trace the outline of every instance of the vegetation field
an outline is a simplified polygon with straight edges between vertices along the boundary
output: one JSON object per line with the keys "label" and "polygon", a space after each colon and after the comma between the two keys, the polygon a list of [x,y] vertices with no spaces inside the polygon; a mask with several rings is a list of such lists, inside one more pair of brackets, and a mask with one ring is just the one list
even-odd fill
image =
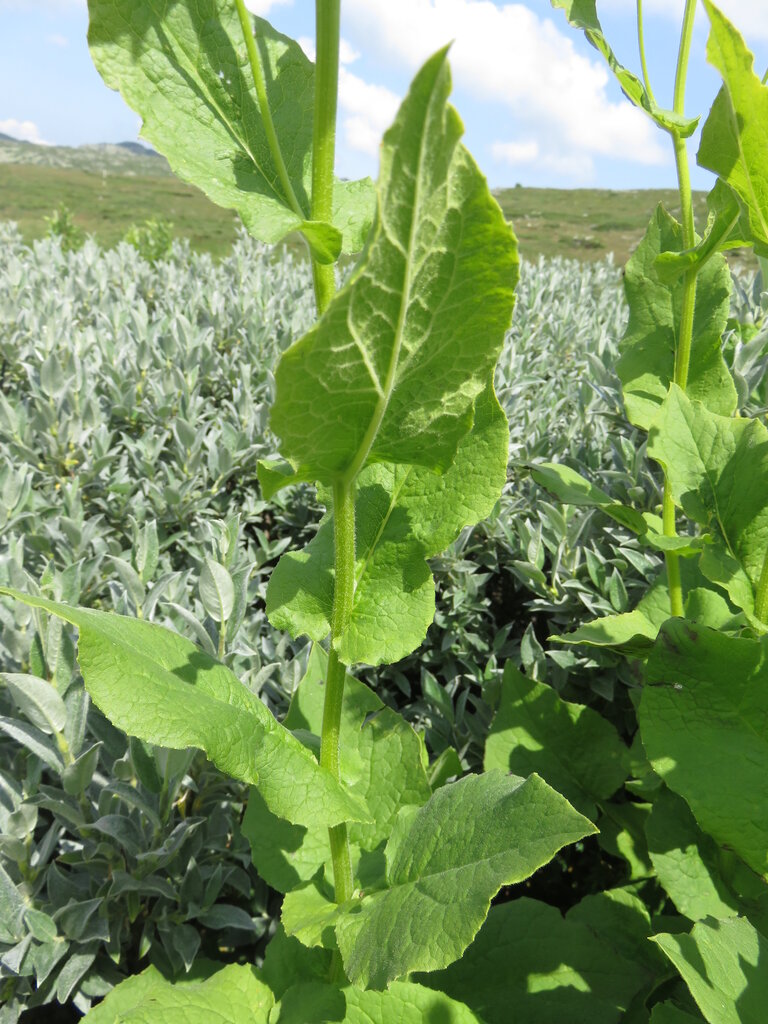
{"label": "vegetation field", "polygon": [[[26,242],[43,236],[47,229],[45,218],[62,202],[72,211],[75,223],[106,247],[115,244],[133,223],[156,217],[172,222],[175,236],[189,238],[193,249],[222,257],[233,243],[237,229],[236,215],[213,204],[197,189],[183,183],[166,172],[164,160],[136,155],[120,147],[94,147],[87,152],[62,148],[40,154],[40,147],[11,147],[6,143],[0,145],[0,219],[17,221]],[[623,265],[642,237],[651,214],[660,201],[674,212],[678,194],[671,190],[653,190],[545,189],[517,187],[495,191],[504,212],[514,223],[524,257],[534,259],[541,255],[590,260],[603,259],[611,252],[617,265]],[[697,221],[706,223],[705,194],[695,194]]]}

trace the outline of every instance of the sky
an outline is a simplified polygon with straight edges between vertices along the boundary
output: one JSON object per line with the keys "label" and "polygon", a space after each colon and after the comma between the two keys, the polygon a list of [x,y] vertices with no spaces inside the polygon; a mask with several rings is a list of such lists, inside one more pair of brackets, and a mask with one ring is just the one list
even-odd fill
{"label": "sky", "polygon": [[[342,64],[340,77],[337,173],[348,178],[376,173],[379,142],[421,61],[450,40],[454,81],[453,101],[466,125],[466,141],[493,187],[512,186],[630,188],[675,187],[671,140],[625,100],[601,57],[547,0],[504,3],[487,0],[342,0]],[[0,0],[0,132],[30,141],[66,145],[138,139],[141,119],[102,83],[87,54],[87,0]],[[646,45],[651,82],[659,103],[670,105],[683,0],[644,0]],[[598,11],[605,33],[621,62],[639,74],[634,0],[598,0]],[[696,21],[689,76],[687,114],[707,114],[720,80],[706,61],[707,18],[701,9]],[[248,5],[285,33],[299,39],[311,56],[314,27],[314,0],[247,0]],[[720,0],[721,9],[736,23],[754,54],[760,75],[768,66],[768,0]],[[712,180],[708,172],[694,168],[693,187],[707,188]]]}

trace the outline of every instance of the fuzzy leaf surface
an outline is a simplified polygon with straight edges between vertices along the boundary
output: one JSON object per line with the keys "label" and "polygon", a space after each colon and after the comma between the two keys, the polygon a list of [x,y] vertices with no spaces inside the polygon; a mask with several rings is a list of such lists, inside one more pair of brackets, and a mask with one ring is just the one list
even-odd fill
{"label": "fuzzy leaf surface", "polygon": [[[655,261],[662,252],[682,250],[682,228],[660,205],[652,217],[645,235],[626,266],[625,290],[629,306],[629,321],[622,342],[617,371],[622,383],[627,416],[635,426],[648,430],[673,381],[676,340],[679,336],[684,282],[680,280],[664,284]],[[725,258],[719,254],[712,257],[702,268],[697,287],[691,356],[687,392],[690,397],[701,401],[714,412],[729,416],[736,407],[737,397],[735,387],[721,352],[721,339],[730,311],[731,278]]]}
{"label": "fuzzy leaf surface", "polygon": [[730,848],[760,875],[768,876],[768,822],[761,809],[768,805],[768,641],[732,637],[675,618],[664,626],[647,665],[648,684],[643,688],[638,715],[643,745],[654,770],[687,802],[700,826],[722,846]]}
{"label": "fuzzy leaf surface", "polygon": [[[349,825],[349,838],[358,854],[372,853],[389,837],[398,813],[402,807],[420,807],[430,798],[431,790],[422,759],[421,742],[411,725],[395,712],[385,706],[371,689],[348,674],[345,685],[340,728],[340,770],[343,784],[365,802],[372,820],[371,824],[353,823]],[[329,858],[327,829],[320,827],[302,828],[281,820],[271,813],[256,790],[250,796],[242,829],[250,841],[254,862],[260,875],[277,890],[286,892],[313,877]],[[322,722],[327,656],[319,645],[314,646],[304,678],[295,692],[285,722],[287,728],[320,735]]]}
{"label": "fuzzy leaf surface", "polygon": [[710,919],[696,924],[690,934],[659,934],[654,939],[682,975],[699,1007],[709,1024],[763,1024],[768,1003],[768,974],[765,965],[768,960],[768,942],[745,918],[734,918],[724,921]]}
{"label": "fuzzy leaf surface", "polygon": [[[375,464],[365,468],[358,479],[356,501],[356,582],[353,608],[349,624],[336,643],[345,664],[396,662],[421,644],[435,612],[435,587],[432,572],[426,561],[449,546],[465,526],[477,523],[491,512],[505,484],[508,449],[508,424],[490,384],[476,401],[474,428],[460,441],[454,463],[442,475],[418,466]],[[272,625],[296,637],[304,633],[317,642],[329,634],[333,600],[334,523],[329,515],[304,551],[284,554],[271,576],[267,591],[267,611]]]}
{"label": "fuzzy leaf surface", "polygon": [[199,747],[225,773],[258,786],[261,794],[274,813],[302,825],[336,823],[367,818],[364,807],[336,781],[247,688],[230,671],[184,637],[149,622],[90,609],[77,608],[1,588],[0,592],[31,606],[42,609],[78,627],[78,660],[87,689],[97,706],[120,729],[147,742],[176,749]]}
{"label": "fuzzy leaf surface", "polygon": [[700,165],[714,172],[733,189],[743,203],[750,235],[759,250],[768,248],[768,172],[765,155],[768,150],[768,85],[764,85],[754,69],[754,57],[738,31],[710,0],[704,0],[711,28],[707,44],[707,59],[722,76],[724,85],[716,98],[703,129],[697,159]]}
{"label": "fuzzy leaf surface", "polygon": [[372,218],[374,198],[372,181],[335,183],[334,226],[310,221],[311,157],[314,96],[314,67],[297,43],[276,31],[262,18],[252,18],[274,126],[296,202],[295,208],[281,181],[268,140],[236,7],[230,0],[182,0],[169,4],[148,0],[89,0],[89,45],[94,62],[108,87],[119,90],[127,104],[143,118],[141,135],[164,155],[177,175],[202,189],[214,203],[237,211],[249,233],[265,242],[276,242],[292,231],[302,230],[317,257],[326,262],[335,260],[340,250],[354,253],[362,247]]}
{"label": "fuzzy leaf surface", "polygon": [[[444,971],[419,977],[423,983],[431,985],[468,1004],[486,1024],[507,1024],[516,1018],[528,1024],[550,1024],[554,1021],[566,1021],[570,1024],[617,1024],[636,993],[647,985],[655,974],[634,951],[618,949],[609,930],[597,931],[573,917],[573,910],[564,918],[555,907],[524,897],[492,908],[483,927],[463,957]],[[640,941],[646,942],[650,926],[642,920],[643,906],[634,912],[639,915]],[[514,1016],[510,1019],[510,1007],[514,1007]]]}
{"label": "fuzzy leaf surface", "polygon": [[562,700],[553,688],[525,677],[509,661],[504,670],[500,704],[486,741],[484,769],[500,768],[522,777],[534,771],[588,817],[594,818],[596,810],[595,802],[611,796],[626,779],[629,768],[629,752],[613,726],[601,715],[587,707]]}
{"label": "fuzzy leaf surface", "polygon": [[395,982],[385,991],[363,991],[351,987],[344,990],[347,1004],[345,1024],[422,1024],[427,1021],[442,1024],[483,1024],[467,1006],[442,993],[418,984],[407,982]]}
{"label": "fuzzy leaf surface", "polygon": [[676,385],[672,385],[651,430],[648,451],[665,469],[674,500],[687,516],[721,537],[723,555],[707,551],[701,563],[703,572],[709,576],[708,567],[714,563],[730,578],[720,581],[739,606],[751,612],[753,605],[751,594],[744,595],[743,576],[748,580],[747,589],[757,590],[768,545],[768,507],[764,498],[768,492],[768,429],[758,420],[713,415],[701,402],[691,402]]}
{"label": "fuzzy leaf surface", "polygon": [[701,830],[684,800],[667,788],[655,797],[646,828],[649,855],[662,885],[680,913],[694,921],[709,917],[722,919],[738,915],[735,897],[729,893],[720,876],[719,865],[720,852],[715,841]]}
{"label": "fuzzy leaf surface", "polygon": [[106,999],[86,1016],[87,1024],[157,1024],[161,1020],[167,1024],[268,1024],[274,1001],[274,994],[258,977],[255,968],[237,965],[229,965],[202,982],[183,981],[175,984],[168,981],[152,966],[141,974],[129,978],[110,992]]}
{"label": "fuzzy leaf surface", "polygon": [[459,958],[485,920],[491,900],[501,886],[525,879],[564,846],[594,832],[594,826],[535,774],[525,781],[497,770],[472,776],[438,789],[423,808],[401,813],[386,848],[387,887],[343,907],[335,931],[348,978],[358,986],[379,988],[413,970],[436,971]]}
{"label": "fuzzy leaf surface", "polygon": [[460,142],[462,126],[456,112],[446,103],[451,84],[445,51],[439,52],[422,67],[382,144],[377,215],[365,258],[345,288],[336,296],[315,328],[284,352],[276,373],[277,395],[270,419],[284,458],[322,484],[345,478],[350,483],[368,462],[412,464],[443,471],[452,463],[459,442],[472,426],[474,401],[488,383],[510,321],[519,264],[515,239],[477,166]]}

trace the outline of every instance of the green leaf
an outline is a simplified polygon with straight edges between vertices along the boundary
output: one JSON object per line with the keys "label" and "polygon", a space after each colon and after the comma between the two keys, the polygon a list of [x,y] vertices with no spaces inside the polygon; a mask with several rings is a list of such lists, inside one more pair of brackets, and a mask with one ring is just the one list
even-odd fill
{"label": "green leaf", "polygon": [[339,906],[333,901],[333,887],[311,883],[288,892],[283,901],[281,913],[281,922],[287,935],[299,939],[305,946],[336,949],[334,927],[339,914]]}
{"label": "green leaf", "polygon": [[674,618],[664,626],[647,665],[648,684],[644,687],[638,713],[642,741],[653,768],[672,790],[684,798],[702,829],[723,846],[729,847],[760,875],[768,875],[768,821],[760,809],[768,805],[768,668],[766,661],[767,642],[733,637]]}
{"label": "green leaf", "polygon": [[253,967],[231,964],[203,981],[182,980],[176,983],[169,982],[153,967],[120,983],[85,1019],[88,1024],[157,1024],[161,1020],[169,1024],[176,1021],[186,1024],[269,1024],[271,1010],[274,1005],[274,995]]}
{"label": "green leaf", "polygon": [[700,566],[704,574],[711,566],[717,582],[723,582],[732,600],[749,612],[754,609],[754,599],[745,592],[742,572],[756,592],[760,580],[768,543],[768,507],[764,498],[768,492],[768,430],[760,421],[715,415],[699,402],[691,402],[676,385],[672,385],[651,430],[647,452],[664,467],[673,498],[688,517],[703,525],[714,535],[720,537],[724,551],[706,550]]}
{"label": "green leaf", "polygon": [[294,938],[286,936],[283,926],[278,924],[274,935],[268,945],[265,953],[261,976],[274,993],[276,998],[281,999],[288,990],[300,983],[312,983],[328,980],[332,953],[319,947],[308,948]]}
{"label": "green leaf", "polygon": [[698,1016],[695,1017],[671,1003],[665,1002],[666,1003],[656,1005],[653,1009],[650,1020],[650,1024],[693,1024],[704,1019]]}
{"label": "green leaf", "polygon": [[288,989],[270,1018],[270,1024],[326,1024],[326,1022],[348,1021],[346,1014],[346,1000],[343,992],[334,985],[311,981],[297,984]]}
{"label": "green leaf", "polygon": [[[652,217],[645,235],[626,267],[625,289],[629,307],[629,321],[622,341],[617,370],[622,383],[627,416],[634,425],[648,431],[673,379],[676,342],[679,335],[684,282],[679,280],[667,285],[660,278],[656,260],[661,253],[682,250],[682,228],[660,205]],[[730,311],[731,278],[725,258],[717,254],[707,261],[699,274],[694,315],[693,338],[687,393],[692,398],[701,400],[713,412],[730,416],[737,403],[736,389],[721,352],[721,339]]]}
{"label": "green leaf", "polygon": [[267,99],[293,194],[292,198],[281,179],[262,116],[242,29],[232,0],[180,0],[167,6],[150,0],[89,0],[91,55],[106,84],[121,93],[125,101],[143,118],[141,135],[166,157],[176,175],[202,189],[214,203],[237,211],[248,231],[264,242],[277,242],[292,231],[301,230],[318,260],[335,261],[340,251],[357,252],[364,244],[373,211],[372,182],[335,183],[334,226],[310,221],[311,159],[314,94],[314,67],[296,42],[277,32],[262,18],[253,18],[256,46],[263,68]]}
{"label": "green leaf", "polygon": [[719,178],[707,198],[709,213],[709,220],[705,236],[694,248],[680,252],[663,252],[656,259],[656,266],[660,280],[667,284],[673,282],[686,271],[694,269],[699,270],[715,253],[731,248],[747,245],[742,225],[742,207],[733,190]]}
{"label": "green leaf", "polygon": [[486,742],[484,769],[500,768],[520,776],[535,772],[587,816],[594,819],[596,812],[595,803],[612,795],[625,781],[629,768],[629,751],[612,725],[601,715],[586,706],[563,701],[551,687],[526,678],[509,661],[505,666],[499,707]]}
{"label": "green leaf", "polygon": [[709,920],[697,923],[690,934],[657,934],[654,939],[680,972],[709,1024],[764,1024],[766,1007],[768,1003],[768,973],[765,966],[768,961],[768,941],[744,918],[736,918],[725,921]]}
{"label": "green leaf", "polygon": [[616,1024],[636,993],[647,986],[653,975],[636,955],[624,956],[624,949],[617,949],[610,930],[601,935],[569,914],[564,919],[556,908],[525,897],[492,908],[481,930],[460,961],[441,972],[423,976],[418,979],[468,1004],[486,1024],[509,1024],[511,1019],[531,1024],[551,1024],[557,1020],[573,1024]]}
{"label": "green leaf", "polygon": [[395,982],[385,991],[362,991],[356,988],[345,988],[347,1008],[345,1024],[483,1024],[468,1007],[444,994],[411,982]]}
{"label": "green leaf", "polygon": [[277,396],[270,419],[284,458],[320,482],[353,481],[364,466],[375,461],[417,465],[444,472],[454,459],[459,442],[472,426],[474,402],[489,380],[509,325],[519,267],[515,239],[477,166],[459,140],[463,128],[456,112],[446,104],[451,82],[444,50],[424,64],[382,144],[378,212],[365,258],[345,288],[336,296],[315,328],[284,352],[276,372]]}
{"label": "green leaf", "polygon": [[206,558],[201,571],[199,582],[200,596],[206,611],[217,623],[224,623],[230,618],[234,606],[235,596],[235,590],[233,580],[225,567],[210,558]]}
{"label": "green leaf", "polygon": [[656,796],[646,827],[649,854],[660,882],[681,914],[694,921],[709,917],[724,919],[738,915],[737,901],[729,892],[720,875],[720,852],[714,840],[702,832],[684,800],[666,788]]}
{"label": "green leaf", "polygon": [[[427,561],[450,545],[465,526],[477,523],[491,512],[505,484],[509,434],[506,419],[490,383],[476,401],[474,427],[460,442],[454,463],[443,475],[415,466],[375,464],[365,468],[358,479],[356,501],[356,585],[350,624],[337,640],[338,653],[345,664],[396,662],[420,645],[435,614],[435,583]],[[295,636],[306,634],[317,642],[329,633],[333,599],[334,524],[329,515],[304,551],[285,553],[271,576],[267,591],[267,612],[272,625]]]}
{"label": "green leaf", "polygon": [[617,503],[606,493],[569,467],[555,463],[542,463],[531,467],[531,474],[534,480],[552,493],[564,503],[582,506],[598,507],[616,521],[638,534],[644,534],[649,527],[640,512],[632,508]]}
{"label": "green leaf", "polygon": [[354,984],[379,988],[409,972],[438,970],[460,957],[486,917],[491,899],[502,885],[519,882],[549,861],[560,848],[596,831],[593,826],[535,774],[525,781],[495,770],[439,788],[421,810],[401,812],[386,848],[387,887],[343,906],[335,931],[348,977]]}
{"label": "green leaf", "polygon": [[[340,730],[340,767],[343,784],[366,802],[371,824],[352,823],[348,830],[352,845],[362,852],[374,851],[389,836],[398,813],[402,807],[421,806],[430,798],[431,791],[421,756],[421,741],[411,726],[389,708],[363,683],[348,675],[345,683]],[[253,859],[259,873],[270,885],[282,892],[287,892],[301,882],[310,880],[329,859],[328,831],[320,827],[302,828],[282,821],[270,812],[256,790],[251,792],[242,829],[251,844]],[[314,646],[304,678],[295,692],[285,722],[286,727],[319,735],[322,727],[327,656],[319,645]]]}
{"label": "green leaf", "polygon": [[746,222],[751,238],[759,249],[768,252],[768,172],[765,155],[768,145],[768,88],[754,71],[754,58],[739,32],[709,0],[703,0],[711,25],[707,46],[707,59],[721,74],[724,84],[715,101],[703,128],[697,159],[700,165],[714,172],[733,189],[744,205]]}
{"label": "green leaf", "polygon": [[67,714],[64,702],[52,683],[33,675],[7,673],[1,673],[0,678],[5,684],[11,697],[16,705],[32,724],[48,735],[61,734],[66,726]]}
{"label": "green leaf", "polygon": [[567,19],[573,27],[583,30],[587,39],[603,56],[617,79],[625,95],[634,105],[648,114],[655,123],[666,130],[674,132],[685,138],[690,137],[696,129],[699,118],[687,118],[671,110],[661,109],[649,95],[643,84],[635,75],[620,64],[604,36],[597,16],[595,0],[551,0],[553,8],[564,10]]}
{"label": "green leaf", "polygon": [[263,703],[226,668],[185,638],[146,621],[65,605],[0,587],[0,592],[33,607],[41,608],[79,627],[78,659],[84,681],[95,703],[115,725],[147,742],[175,749],[199,746],[222,771],[257,786],[273,813],[303,825],[330,824],[366,818],[364,809],[271,714]]}

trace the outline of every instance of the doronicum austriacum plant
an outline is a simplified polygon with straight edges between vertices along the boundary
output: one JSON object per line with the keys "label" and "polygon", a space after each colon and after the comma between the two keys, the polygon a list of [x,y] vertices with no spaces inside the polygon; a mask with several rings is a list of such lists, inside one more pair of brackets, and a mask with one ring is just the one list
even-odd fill
{"label": "doronicum austriacum plant", "polygon": [[[69,605],[3,588],[3,593],[77,627],[79,669],[93,702],[112,723],[142,743],[174,749],[200,748],[221,771],[251,787],[243,826],[260,876],[284,896],[280,924],[261,965],[198,966],[190,977],[168,978],[153,966],[121,983],[87,1017],[94,1022],[426,1021],[431,1022],[586,1021],[757,1021],[766,998],[765,879],[768,870],[766,706],[761,684],[768,591],[764,425],[734,416],[738,393],[720,352],[731,287],[721,249],[747,243],[768,254],[768,94],[738,33],[709,2],[709,56],[725,80],[703,132],[699,161],[719,175],[705,239],[695,236],[685,142],[697,125],[683,113],[684,89],[695,3],[686,3],[673,110],[658,108],[649,83],[622,69],[603,38],[592,1],[556,0],[615,70],[623,89],[673,140],[681,184],[682,226],[660,209],[626,272],[630,317],[619,368],[628,416],[643,431],[665,477],[662,516],[625,506],[559,464],[539,464],[533,474],[562,500],[598,506],[667,560],[666,574],[632,612],[585,626],[567,640],[607,647],[646,661],[638,696],[639,736],[630,753],[600,717],[508,667],[482,773],[457,778],[459,766],[430,765],[421,736],[348,670],[396,662],[419,646],[434,616],[434,582],[428,561],[492,511],[506,481],[508,425],[494,392],[494,372],[512,312],[519,263],[513,234],[461,139],[461,123],[451,106],[447,51],[436,54],[422,67],[383,142],[378,183],[336,181],[333,177],[340,4],[317,0],[316,66],[296,44],[247,12],[242,0],[178,0],[159,11],[147,0],[90,0],[90,46],[99,71],[144,118],[143,134],[182,176],[239,213],[249,233],[268,243],[300,231],[310,250],[318,321],[279,361],[271,423],[281,458],[260,463],[262,496],[301,483],[313,483],[328,513],[305,551],[285,553],[271,577],[265,601],[272,625],[314,642],[307,668],[282,725],[214,654],[149,621]],[[525,899],[488,907],[501,888],[524,880],[565,847],[595,833],[596,805],[623,784],[648,807],[645,842],[660,882],[679,912],[674,930],[651,929],[640,886],[597,895],[567,915]],[[546,979],[518,1009],[510,1004],[508,974],[522,961],[543,980],[560,964],[558,942],[579,945],[608,978],[548,1000]],[[532,771],[516,735],[523,713],[538,716],[568,799]],[[236,598],[229,576],[210,560],[206,587],[226,624]],[[336,291],[335,262],[363,250],[343,289]],[[677,508],[701,528],[678,533]],[[623,959],[593,940],[607,933]],[[21,922],[26,904],[6,899]]]}

